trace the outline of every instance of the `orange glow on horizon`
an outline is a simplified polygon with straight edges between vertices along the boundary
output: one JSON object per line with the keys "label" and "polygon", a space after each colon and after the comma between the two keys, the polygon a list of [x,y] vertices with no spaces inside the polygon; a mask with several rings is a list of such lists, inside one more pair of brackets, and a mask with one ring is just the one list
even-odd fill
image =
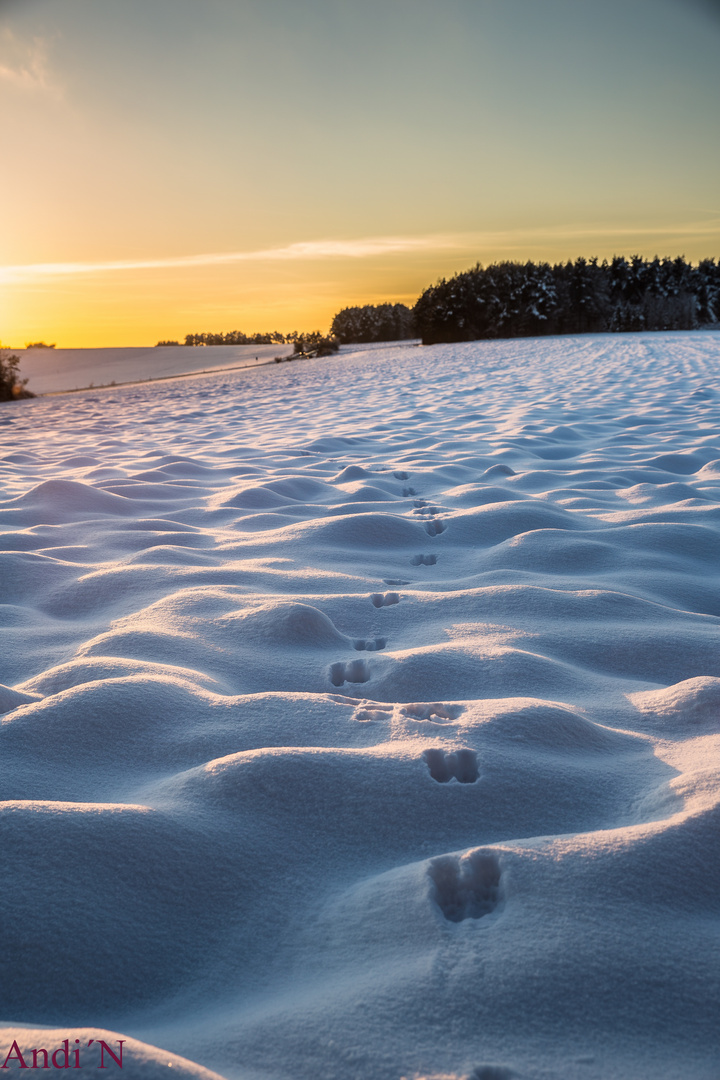
{"label": "orange glow on horizon", "polygon": [[374,241],[364,242],[370,254],[348,255],[313,255],[295,258],[204,257],[204,261],[166,259],[166,265],[100,269],[9,277],[3,287],[0,316],[3,343],[7,347],[23,348],[30,341],[46,341],[68,348],[154,345],[161,338],[182,341],[187,333],[241,330],[247,333],[327,330],[335,314],[344,307],[387,302],[413,304],[422,291],[441,277],[449,277],[481,261],[485,265],[506,259],[558,262],[584,255],[610,259],[614,254],[683,255],[693,263],[712,256],[720,247],[720,229],[712,228],[679,236],[672,230],[617,231],[563,237],[561,231],[553,244],[542,234],[507,235],[493,244],[452,246],[441,238],[435,250],[430,243],[407,242],[408,250],[373,250]]}

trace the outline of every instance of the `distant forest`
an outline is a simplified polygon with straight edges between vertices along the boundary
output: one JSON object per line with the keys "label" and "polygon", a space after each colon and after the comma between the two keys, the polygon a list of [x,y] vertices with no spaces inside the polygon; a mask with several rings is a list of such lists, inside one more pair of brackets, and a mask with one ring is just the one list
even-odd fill
{"label": "distant forest", "polygon": [[[225,333],[200,333],[186,334],[184,344],[188,346],[211,345],[257,345],[293,343],[299,335],[295,331],[290,334],[286,335],[276,331],[265,333],[259,333],[248,335],[238,330]],[[160,342],[157,345],[176,345],[180,342],[172,341]]]}
{"label": "distant forest", "polygon": [[[326,343],[344,344],[389,341],[419,337],[424,344],[496,338],[649,330],[688,330],[720,324],[720,264],[709,258],[694,266],[682,257],[647,260],[635,255],[628,259],[616,256],[609,262],[581,258],[567,263],[499,262],[484,268],[480,265],[426,288],[412,308],[400,303],[346,307],[334,316]],[[304,339],[309,337],[298,332],[252,334],[233,331],[226,333],[197,333],[185,335],[185,345],[295,344],[296,352],[306,352]],[[178,345],[175,341],[162,341],[158,345]]]}
{"label": "distant forest", "polygon": [[343,309],[334,316],[329,332],[339,340],[341,344],[401,340],[416,336],[413,310],[402,304],[393,304],[388,303],[375,306],[351,307]]}
{"label": "distant forest", "polygon": [[481,265],[431,286],[423,292],[414,306],[415,331],[425,344],[481,339],[598,332],[656,330],[687,330],[718,323],[720,316],[720,265],[710,258],[693,267],[682,258],[645,260],[638,256],[613,258],[611,262],[580,258],[564,264],[500,262],[483,269]]}

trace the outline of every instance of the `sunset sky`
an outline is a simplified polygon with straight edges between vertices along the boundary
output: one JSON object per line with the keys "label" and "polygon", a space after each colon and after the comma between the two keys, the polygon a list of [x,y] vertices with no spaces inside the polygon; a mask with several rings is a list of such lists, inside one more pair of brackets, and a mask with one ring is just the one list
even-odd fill
{"label": "sunset sky", "polygon": [[720,6],[710,0],[120,0],[0,0],[0,340],[16,348],[39,338],[66,347],[150,344],[196,331],[326,329],[334,313],[346,305],[413,300],[431,282],[474,264],[509,258],[555,261],[596,254],[720,256]]}

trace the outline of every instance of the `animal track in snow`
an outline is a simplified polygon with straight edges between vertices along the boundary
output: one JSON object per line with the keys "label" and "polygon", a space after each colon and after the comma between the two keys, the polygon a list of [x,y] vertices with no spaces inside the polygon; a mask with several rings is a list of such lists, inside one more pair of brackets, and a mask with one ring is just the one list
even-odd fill
{"label": "animal track in snow", "polygon": [[368,681],[370,677],[369,667],[366,661],[358,659],[347,663],[343,662],[337,662],[332,664],[330,668],[330,677],[331,681],[334,686],[342,686],[345,682],[356,683],[360,683]]}
{"label": "animal track in snow", "polygon": [[423,517],[433,517],[441,512],[441,507],[421,502],[419,503],[416,501],[412,514]]}
{"label": "animal track in snow", "polygon": [[424,565],[435,565],[437,562],[437,556],[433,554],[428,555],[422,554],[413,556],[411,560],[411,565],[417,566]]}
{"label": "animal track in snow", "polygon": [[403,496],[408,497],[413,496],[417,494],[414,488],[410,487],[406,487],[408,488],[403,488]]}
{"label": "animal track in snow", "polygon": [[399,603],[400,599],[399,595],[395,592],[391,592],[384,594],[377,593],[371,594],[370,599],[374,607],[379,608],[393,605]]}
{"label": "animal track in snow", "polygon": [[370,722],[375,721],[388,720],[392,713],[392,708],[388,706],[378,706],[374,708],[359,708],[354,715],[355,720],[361,722]]}
{"label": "animal track in snow", "polygon": [[393,474],[394,477],[399,480],[408,480],[408,473],[404,471],[395,471]]}
{"label": "animal track in snow", "polygon": [[429,521],[425,527],[425,531],[431,536],[435,536],[440,534],[446,530],[447,526],[439,519],[437,520]]}
{"label": "animal track in snow", "polygon": [[353,643],[355,649],[359,651],[365,650],[368,651],[374,651],[384,649],[387,642],[385,637],[377,637],[373,639],[355,639]]}
{"label": "animal track in snow", "polygon": [[448,721],[453,721],[459,717],[464,710],[462,706],[445,705],[439,702],[432,703],[409,703],[402,707],[400,713],[418,721],[429,721],[435,717]]}
{"label": "animal track in snow", "polygon": [[478,919],[492,912],[498,904],[500,891],[501,871],[497,855],[493,851],[475,850],[463,856],[443,855],[430,862],[429,875],[434,885],[434,899],[446,919],[455,922],[470,918]]}
{"label": "animal track in snow", "polygon": [[432,748],[424,751],[422,757],[429,769],[432,779],[440,783],[447,783],[454,777],[461,783],[474,783],[478,778],[477,754],[471,749],[460,749],[450,752],[446,752],[439,748]]}

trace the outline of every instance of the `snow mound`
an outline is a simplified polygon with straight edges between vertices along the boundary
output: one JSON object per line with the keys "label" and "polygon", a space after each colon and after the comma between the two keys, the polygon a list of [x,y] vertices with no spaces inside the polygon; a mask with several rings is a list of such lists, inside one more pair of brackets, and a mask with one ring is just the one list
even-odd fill
{"label": "snow mound", "polygon": [[[22,1062],[28,1070],[34,1068],[33,1061],[37,1061],[37,1068],[44,1068],[45,1058],[42,1051],[47,1051],[50,1067],[65,1068],[67,1059],[70,1068],[80,1067],[116,1071],[126,1080],[165,1080],[169,1077],[185,1080],[224,1080],[221,1076],[182,1057],[118,1033],[92,1027],[74,1028],[60,1028],[2,1027],[0,1031],[4,1040],[0,1051],[5,1059],[5,1047],[12,1055],[7,1065],[8,1075],[23,1075]],[[37,1058],[33,1059],[33,1050],[37,1050]],[[18,1049],[11,1050],[14,1043]],[[66,1060],[65,1049],[69,1052]]]}

